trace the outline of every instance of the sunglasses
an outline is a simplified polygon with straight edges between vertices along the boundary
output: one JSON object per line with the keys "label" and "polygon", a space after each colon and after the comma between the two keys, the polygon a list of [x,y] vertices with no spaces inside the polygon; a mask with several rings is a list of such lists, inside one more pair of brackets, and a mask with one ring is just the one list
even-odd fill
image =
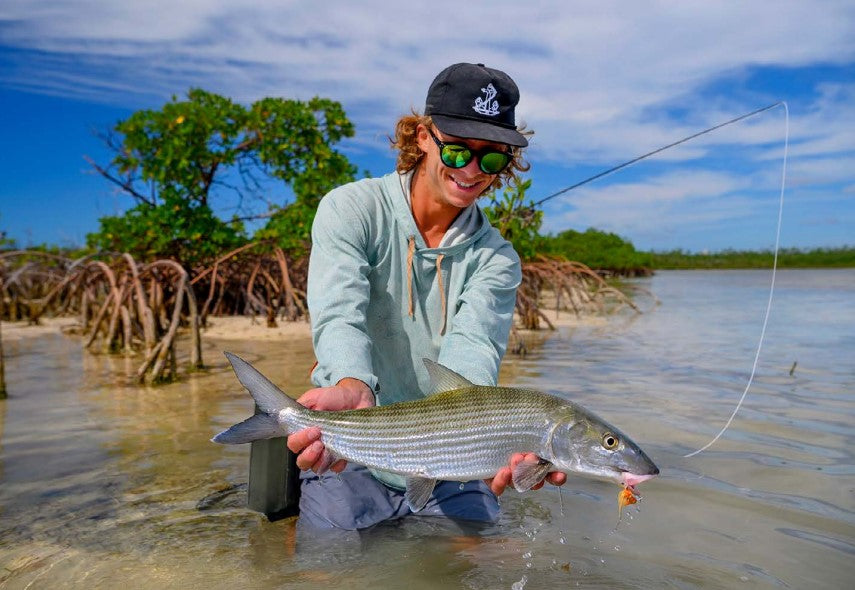
{"label": "sunglasses", "polygon": [[494,148],[485,148],[478,151],[463,144],[441,142],[434,134],[431,129],[427,129],[440,151],[440,156],[443,164],[451,168],[458,169],[467,166],[477,156],[479,169],[486,174],[494,175],[498,174],[508,166],[514,157],[510,151],[501,151]]}

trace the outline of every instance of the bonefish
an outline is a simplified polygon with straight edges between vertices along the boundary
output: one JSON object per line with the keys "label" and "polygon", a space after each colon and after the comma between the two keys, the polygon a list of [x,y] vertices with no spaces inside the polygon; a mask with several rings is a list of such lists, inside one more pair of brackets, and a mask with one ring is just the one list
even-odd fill
{"label": "bonefish", "polygon": [[425,506],[438,480],[467,481],[493,477],[514,453],[533,453],[539,457],[538,463],[521,461],[512,474],[513,486],[523,492],[540,482],[551,470],[613,480],[630,488],[660,473],[649,457],[628,437],[591,412],[570,401],[537,390],[475,385],[446,367],[424,359],[435,393],[420,400],[346,411],[314,411],[299,405],[248,363],[231,353],[226,353],[239,381],[249,390],[261,412],[213,437],[214,443],[237,444],[284,436],[315,425],[321,429],[321,441],[336,458],[406,476],[405,501],[414,512]]}

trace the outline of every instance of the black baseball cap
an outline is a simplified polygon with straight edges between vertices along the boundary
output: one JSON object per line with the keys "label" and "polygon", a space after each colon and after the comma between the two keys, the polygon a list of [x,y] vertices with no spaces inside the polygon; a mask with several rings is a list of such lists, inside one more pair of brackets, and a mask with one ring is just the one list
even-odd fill
{"label": "black baseball cap", "polygon": [[448,67],[438,74],[430,86],[426,100],[425,115],[430,115],[437,128],[444,133],[458,137],[492,141],[518,147],[528,146],[528,140],[517,130],[515,122],[515,108],[519,101],[519,89],[507,73],[478,64],[459,63]]}

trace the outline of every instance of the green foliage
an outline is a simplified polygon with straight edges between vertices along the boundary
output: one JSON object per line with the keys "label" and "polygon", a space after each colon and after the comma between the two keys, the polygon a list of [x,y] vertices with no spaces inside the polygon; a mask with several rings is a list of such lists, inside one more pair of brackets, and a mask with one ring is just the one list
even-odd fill
{"label": "green foliage", "polygon": [[533,182],[529,179],[506,188],[500,198],[494,192],[489,195],[490,204],[483,209],[490,221],[500,232],[502,236],[513,244],[514,248],[524,262],[535,259],[543,250],[543,239],[539,233],[542,222],[543,212],[534,208],[531,200],[527,200],[525,194]]}
{"label": "green foliage", "polygon": [[545,251],[549,254],[580,262],[594,269],[625,273],[651,267],[652,261],[651,256],[647,253],[637,251],[631,242],[622,238],[615,234],[590,228],[583,232],[570,229],[562,232],[555,236],[550,236],[545,239]]}
{"label": "green foliage", "polygon": [[[725,269],[748,268],[771,268],[774,260],[774,252],[769,250],[763,251],[746,251],[728,250],[712,253],[691,253],[681,250],[650,253],[654,267],[658,269]],[[807,250],[788,248],[780,250],[778,258],[778,266],[784,268],[810,268],[855,267],[855,247],[842,247],[840,248],[819,248]]]}
{"label": "green foliage", "polygon": [[311,228],[317,209],[319,198],[315,198],[298,200],[276,211],[265,226],[256,232],[255,239],[270,241],[277,244],[297,259],[309,253],[311,238]]}
{"label": "green foliage", "polygon": [[[259,239],[269,239],[279,244],[282,248],[296,256],[304,255],[309,249],[311,227],[320,198],[335,187],[354,180],[356,169],[345,156],[333,150],[330,146],[345,137],[353,136],[353,127],[338,103],[316,98],[308,103],[318,123],[317,127],[312,127],[309,118],[301,118],[298,112],[289,112],[289,118],[278,117],[269,123],[283,133],[283,139],[290,137],[298,138],[299,144],[295,149],[305,157],[302,165],[294,172],[279,177],[290,183],[296,197],[294,202],[276,210],[267,223],[255,236]],[[264,99],[258,109],[262,115],[273,111],[265,105],[275,99]],[[303,128],[295,127],[295,120]],[[289,172],[288,167],[282,167],[283,171]]]}
{"label": "green foliage", "polygon": [[[247,240],[240,222],[220,220],[212,211],[211,202],[222,190],[237,190],[242,201],[246,193],[256,193],[261,190],[261,179],[275,178],[290,186],[296,200],[290,206],[272,205],[273,211],[255,211],[247,218],[270,217],[269,223],[255,238],[272,238],[286,248],[305,247],[313,213],[321,196],[335,186],[354,179],[355,169],[344,156],[331,146],[355,132],[339,103],[318,97],[306,101],[264,98],[247,108],[221,96],[199,89],[191,89],[183,102],[174,98],[159,110],[141,110],[117,124],[107,142],[116,153],[108,168],[95,168],[136,200],[138,204],[122,216],[102,218],[100,231],[87,237],[90,246],[115,251],[127,251],[142,259],[171,257],[190,267]],[[225,188],[224,176],[240,177],[244,186]]]}
{"label": "green foliage", "polygon": [[168,197],[158,206],[139,204],[121,216],[102,218],[100,232],[88,236],[89,245],[101,251],[116,252],[130,252],[136,259],[149,260],[166,257],[172,258],[189,267],[214,258],[246,242],[242,226],[239,222],[226,223],[216,218],[210,208],[175,197]]}
{"label": "green foliage", "polygon": [[16,247],[16,241],[11,238],[7,238],[7,231],[0,229],[0,250],[7,249],[7,248],[12,249]]}

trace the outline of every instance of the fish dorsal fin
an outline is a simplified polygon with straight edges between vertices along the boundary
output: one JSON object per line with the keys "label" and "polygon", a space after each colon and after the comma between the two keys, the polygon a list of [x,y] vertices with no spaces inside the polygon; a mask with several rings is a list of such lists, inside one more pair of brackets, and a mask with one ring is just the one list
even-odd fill
{"label": "fish dorsal fin", "polygon": [[425,505],[433,492],[436,483],[435,479],[413,476],[408,476],[406,480],[405,500],[410,509],[414,512],[420,511]]}
{"label": "fish dorsal fin", "polygon": [[429,374],[431,382],[431,394],[474,386],[474,384],[462,376],[448,368],[424,357],[423,362]]}

